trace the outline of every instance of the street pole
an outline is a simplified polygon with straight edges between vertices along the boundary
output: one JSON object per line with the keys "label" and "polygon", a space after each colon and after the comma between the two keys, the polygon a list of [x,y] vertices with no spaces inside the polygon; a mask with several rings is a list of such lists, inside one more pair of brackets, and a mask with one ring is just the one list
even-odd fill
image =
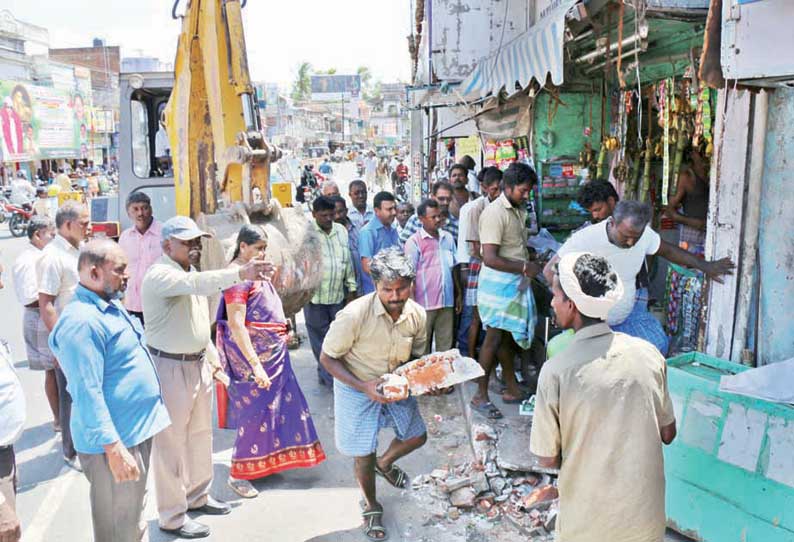
{"label": "street pole", "polygon": [[342,110],[342,114],[341,141],[341,145],[344,146],[345,128],[345,100],[344,93],[342,93],[341,96]]}

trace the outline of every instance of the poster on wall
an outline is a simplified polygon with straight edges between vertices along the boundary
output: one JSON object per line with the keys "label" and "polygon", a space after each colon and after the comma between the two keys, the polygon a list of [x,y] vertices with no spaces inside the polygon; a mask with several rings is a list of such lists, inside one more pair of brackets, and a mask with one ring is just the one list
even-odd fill
{"label": "poster on wall", "polygon": [[24,162],[43,159],[70,158],[79,158],[87,156],[90,130],[90,123],[86,101],[81,92],[48,87],[44,87],[21,82],[0,80],[0,153],[4,162]]}
{"label": "poster on wall", "polygon": [[462,158],[467,155],[471,157],[475,160],[475,163],[479,165],[480,161],[480,138],[476,135],[475,135],[464,138],[455,139],[455,162],[460,163]]}

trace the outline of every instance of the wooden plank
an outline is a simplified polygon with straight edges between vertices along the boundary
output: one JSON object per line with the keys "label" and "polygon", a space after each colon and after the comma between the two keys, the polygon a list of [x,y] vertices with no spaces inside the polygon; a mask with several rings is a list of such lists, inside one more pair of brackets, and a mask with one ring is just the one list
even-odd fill
{"label": "wooden plank", "polygon": [[759,333],[757,340],[759,365],[782,361],[794,356],[794,327],[792,321],[791,301],[794,294],[794,245],[791,226],[794,215],[794,171],[791,166],[791,157],[794,150],[794,89],[778,89],[770,97],[766,146],[766,156],[762,192],[760,233],[759,240],[759,265],[761,279],[760,296]]}
{"label": "wooden plank", "polygon": [[[719,94],[715,130],[715,154],[712,167],[709,209],[705,252],[707,259],[718,259],[728,256],[737,264],[740,254],[748,148],[751,97],[748,91],[721,90]],[[706,352],[710,355],[725,359],[730,358],[737,295],[738,275],[725,276],[723,285],[711,280],[709,291],[707,311]]]}

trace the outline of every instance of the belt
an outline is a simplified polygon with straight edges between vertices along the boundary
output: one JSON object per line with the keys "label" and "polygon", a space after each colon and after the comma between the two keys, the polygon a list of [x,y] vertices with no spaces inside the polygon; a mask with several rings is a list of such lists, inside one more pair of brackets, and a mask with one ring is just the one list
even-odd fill
{"label": "belt", "polygon": [[188,362],[201,361],[204,357],[205,351],[203,350],[197,353],[176,354],[172,353],[165,352],[150,346],[148,346],[150,353],[156,356],[179,361]]}
{"label": "belt", "polygon": [[39,307],[39,305],[38,301],[34,301],[29,304],[25,305],[25,308],[36,309],[40,308]]}

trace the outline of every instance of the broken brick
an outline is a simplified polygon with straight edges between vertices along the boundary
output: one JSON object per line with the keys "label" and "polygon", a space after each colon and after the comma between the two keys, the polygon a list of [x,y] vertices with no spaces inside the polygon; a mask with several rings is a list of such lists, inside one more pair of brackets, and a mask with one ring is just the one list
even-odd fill
{"label": "broken brick", "polygon": [[522,506],[527,510],[545,503],[549,503],[559,497],[558,489],[554,486],[548,485],[547,486],[543,486],[536,489],[522,499]]}
{"label": "broken brick", "polygon": [[467,486],[453,491],[450,495],[450,501],[453,506],[459,508],[472,508],[474,505],[476,496],[473,489],[469,486]]}

